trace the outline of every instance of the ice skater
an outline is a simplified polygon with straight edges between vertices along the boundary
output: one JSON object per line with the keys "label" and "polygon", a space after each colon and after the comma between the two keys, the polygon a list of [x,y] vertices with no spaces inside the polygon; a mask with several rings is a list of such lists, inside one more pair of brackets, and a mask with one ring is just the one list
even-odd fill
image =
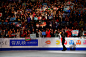
{"label": "ice skater", "polygon": [[64,44],[65,42],[65,38],[66,34],[64,30],[62,33],[61,31],[62,42],[63,50],[61,51],[66,51],[67,49]]}

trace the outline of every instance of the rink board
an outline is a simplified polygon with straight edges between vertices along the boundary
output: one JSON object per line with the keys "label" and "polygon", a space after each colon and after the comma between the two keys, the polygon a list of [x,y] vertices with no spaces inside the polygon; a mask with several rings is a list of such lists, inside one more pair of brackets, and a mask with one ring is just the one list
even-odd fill
{"label": "rink board", "polygon": [[[0,51],[1,51],[5,50],[3,51],[7,50],[62,50],[63,48],[62,47],[62,43],[60,38],[41,38],[31,39],[31,41],[25,41],[25,38],[0,38]],[[76,50],[86,50],[86,39],[80,38],[66,38],[65,41],[65,45],[67,48],[67,50],[70,50],[69,46],[70,47],[74,42],[76,45]]]}

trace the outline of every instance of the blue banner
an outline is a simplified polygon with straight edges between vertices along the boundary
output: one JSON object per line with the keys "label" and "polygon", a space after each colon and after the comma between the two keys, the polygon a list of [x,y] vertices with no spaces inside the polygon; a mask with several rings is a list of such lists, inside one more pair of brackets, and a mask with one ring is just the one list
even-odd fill
{"label": "blue banner", "polygon": [[34,20],[38,20],[38,18],[36,17],[34,17]]}
{"label": "blue banner", "polygon": [[30,41],[20,40],[10,40],[10,46],[38,46],[38,39],[35,39]]}
{"label": "blue banner", "polygon": [[64,10],[62,11],[67,12],[69,11],[69,6],[64,6]]}
{"label": "blue banner", "polygon": [[47,5],[47,3],[43,3],[43,5]]}
{"label": "blue banner", "polygon": [[11,21],[13,21],[17,19],[15,17],[11,17],[10,20]]}

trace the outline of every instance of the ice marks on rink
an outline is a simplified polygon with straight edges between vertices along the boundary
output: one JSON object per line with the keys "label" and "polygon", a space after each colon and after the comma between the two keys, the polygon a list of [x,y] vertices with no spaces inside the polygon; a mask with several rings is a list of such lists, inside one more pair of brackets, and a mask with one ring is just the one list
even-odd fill
{"label": "ice marks on rink", "polygon": [[0,57],[86,57],[86,51],[0,51]]}

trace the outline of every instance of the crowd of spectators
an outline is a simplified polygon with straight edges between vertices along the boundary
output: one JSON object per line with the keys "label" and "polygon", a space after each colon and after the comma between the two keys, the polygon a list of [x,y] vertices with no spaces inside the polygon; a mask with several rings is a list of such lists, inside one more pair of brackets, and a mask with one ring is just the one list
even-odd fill
{"label": "crowd of spectators", "polygon": [[[49,1],[47,0],[43,1],[39,1],[33,2],[29,0],[24,0],[26,1],[19,0],[21,1],[0,1],[0,13],[2,13],[2,16],[0,18],[0,38],[16,38],[29,37],[31,33],[32,34],[36,34],[36,37],[58,37],[59,33],[64,30],[65,30],[66,34],[66,37],[73,37],[71,31],[74,30],[79,30],[79,34],[78,37],[82,36],[83,35],[83,31],[85,31],[86,29],[86,11],[85,13],[86,9],[85,10],[86,6],[86,1],[79,1],[73,0],[75,1],[71,0],[69,3],[67,0],[62,1],[62,0],[61,1],[57,0],[59,1],[54,0],[53,2],[49,0]],[[67,10],[67,13],[64,9],[65,6],[69,6],[68,12]],[[70,7],[71,5],[74,7]]]}

